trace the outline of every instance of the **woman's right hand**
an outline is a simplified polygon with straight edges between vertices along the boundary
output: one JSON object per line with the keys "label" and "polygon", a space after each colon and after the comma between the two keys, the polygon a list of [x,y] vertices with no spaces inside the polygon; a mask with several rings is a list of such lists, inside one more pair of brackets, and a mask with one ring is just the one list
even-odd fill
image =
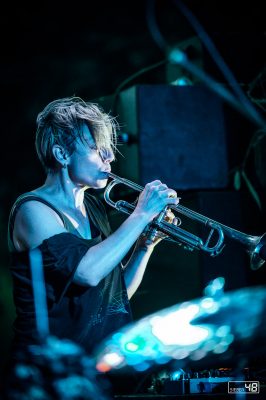
{"label": "woman's right hand", "polygon": [[167,184],[163,184],[160,180],[155,180],[145,185],[144,189],[141,193],[138,200],[134,213],[139,214],[143,217],[147,217],[147,223],[151,222],[167,205],[175,204],[175,205],[179,203],[179,199],[176,192],[172,189],[168,188]]}

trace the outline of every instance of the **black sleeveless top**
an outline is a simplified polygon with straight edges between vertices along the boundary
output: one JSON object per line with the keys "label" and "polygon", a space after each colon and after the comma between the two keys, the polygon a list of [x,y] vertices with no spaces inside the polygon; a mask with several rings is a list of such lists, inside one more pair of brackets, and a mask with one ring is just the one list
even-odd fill
{"label": "black sleeveless top", "polygon": [[96,287],[82,286],[72,282],[78,264],[89,248],[100,242],[111,233],[107,216],[103,204],[93,196],[86,193],[84,200],[90,221],[92,236],[89,240],[82,238],[68,219],[51,204],[42,198],[31,193],[27,193],[20,196],[13,205],[9,218],[8,231],[8,243],[11,256],[11,272],[13,280],[13,292],[16,311],[16,318],[14,324],[14,336],[13,357],[27,346],[35,343],[38,339],[36,328],[33,294],[29,258],[29,251],[17,252],[12,239],[16,213],[21,205],[26,201],[33,200],[39,201],[47,205],[55,211],[63,221],[65,227],[68,232],[57,234],[45,240],[37,247],[41,251],[47,299],[50,334],[60,338],[68,338],[82,346],[88,353],[92,353],[94,348],[110,334],[131,321],[132,317],[122,270],[120,264],[100,282]]}

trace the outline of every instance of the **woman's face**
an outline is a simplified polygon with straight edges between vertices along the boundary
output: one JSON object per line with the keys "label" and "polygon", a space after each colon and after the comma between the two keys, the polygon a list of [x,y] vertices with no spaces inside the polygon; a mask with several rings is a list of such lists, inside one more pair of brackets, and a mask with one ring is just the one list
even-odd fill
{"label": "woman's face", "polygon": [[83,132],[84,140],[77,140],[74,152],[69,156],[68,169],[69,176],[75,185],[82,187],[86,186],[92,188],[103,188],[107,185],[108,174],[111,170],[111,162],[115,159],[112,150],[100,151],[97,148],[94,140],[87,125],[83,124]]}

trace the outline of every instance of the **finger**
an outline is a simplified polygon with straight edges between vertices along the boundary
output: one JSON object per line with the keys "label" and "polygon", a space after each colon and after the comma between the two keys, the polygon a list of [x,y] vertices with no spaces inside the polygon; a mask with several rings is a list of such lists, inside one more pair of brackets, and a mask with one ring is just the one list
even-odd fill
{"label": "finger", "polygon": [[170,197],[166,199],[166,204],[170,205],[168,206],[173,205],[178,205],[179,202],[181,198],[180,197],[172,198],[174,197]]}
{"label": "finger", "polygon": [[163,189],[164,194],[169,198],[177,198],[178,196],[177,197],[177,192],[175,190],[168,188],[164,190]]}
{"label": "finger", "polygon": [[173,225],[178,226],[179,222],[179,219],[175,217],[172,222]]}
{"label": "finger", "polygon": [[177,193],[177,192],[172,189],[168,189],[168,198],[178,198]]}
{"label": "finger", "polygon": [[155,184],[151,184],[150,187],[151,190],[159,192],[163,192],[168,189],[167,185],[163,184],[159,181],[161,183]]}
{"label": "finger", "polygon": [[175,218],[175,216],[173,212],[171,211],[172,210],[168,208],[166,212],[166,216],[169,218],[173,218],[171,219]]}
{"label": "finger", "polygon": [[156,238],[162,238],[168,236],[166,234],[160,231],[159,230],[156,234]]}
{"label": "finger", "polygon": [[[178,204],[178,203],[181,198],[182,197],[178,197],[176,191],[175,191],[172,189],[167,189],[160,191],[160,193],[161,197],[165,197],[170,200],[169,201],[169,202],[166,203],[173,204]],[[174,201],[171,202],[171,200],[172,200]]]}
{"label": "finger", "polygon": [[161,183],[158,187],[159,190],[163,191],[168,189],[168,186],[165,184]]}
{"label": "finger", "polygon": [[159,180],[154,180],[154,181],[147,183],[145,186],[149,187],[158,186],[162,184],[163,183]]}
{"label": "finger", "polygon": [[170,223],[172,223],[173,219],[174,221],[175,216],[171,210],[169,208],[166,212],[166,214],[164,218],[164,220]]}
{"label": "finger", "polygon": [[162,240],[166,238],[167,236],[167,235],[161,232],[159,233],[157,233],[155,238],[154,241]]}

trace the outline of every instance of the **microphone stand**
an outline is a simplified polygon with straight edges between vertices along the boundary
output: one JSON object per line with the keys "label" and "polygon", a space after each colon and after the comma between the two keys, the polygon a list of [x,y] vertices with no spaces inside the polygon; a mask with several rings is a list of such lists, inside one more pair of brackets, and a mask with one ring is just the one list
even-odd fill
{"label": "microphone stand", "polygon": [[48,309],[47,307],[45,282],[44,279],[43,267],[42,256],[40,251],[38,248],[30,250],[29,255],[31,272],[34,303],[36,319],[36,327],[39,338],[41,342],[45,342],[49,335]]}

